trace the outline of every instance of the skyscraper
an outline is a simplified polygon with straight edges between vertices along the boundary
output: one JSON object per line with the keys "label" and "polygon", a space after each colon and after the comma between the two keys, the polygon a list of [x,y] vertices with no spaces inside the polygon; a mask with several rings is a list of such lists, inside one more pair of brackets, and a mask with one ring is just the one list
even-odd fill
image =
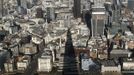
{"label": "skyscraper", "polygon": [[92,25],[93,33],[96,33],[92,35],[95,36],[98,34],[103,35],[103,29],[105,24],[106,16],[107,16],[105,12],[105,10],[104,3],[107,1],[105,0],[94,0],[94,5],[92,7]]}
{"label": "skyscraper", "polygon": [[92,5],[90,1],[91,0],[82,0],[81,3],[81,9],[82,17],[82,21],[85,22],[85,16],[89,10],[90,11],[91,11],[91,7]]}
{"label": "skyscraper", "polygon": [[21,6],[25,9],[27,9],[27,0],[21,0]]}
{"label": "skyscraper", "polygon": [[134,0],[128,0],[128,9],[133,10],[134,8]]}
{"label": "skyscraper", "polygon": [[26,9],[27,7],[27,0],[17,0],[18,7],[19,6],[20,6]]}
{"label": "skyscraper", "polygon": [[77,18],[81,17],[81,0],[74,0],[74,4],[73,11],[74,17]]}
{"label": "skyscraper", "polygon": [[18,7],[19,6],[21,6],[21,0],[17,0]]}
{"label": "skyscraper", "polygon": [[3,14],[3,0],[0,0],[0,18],[2,18]]}

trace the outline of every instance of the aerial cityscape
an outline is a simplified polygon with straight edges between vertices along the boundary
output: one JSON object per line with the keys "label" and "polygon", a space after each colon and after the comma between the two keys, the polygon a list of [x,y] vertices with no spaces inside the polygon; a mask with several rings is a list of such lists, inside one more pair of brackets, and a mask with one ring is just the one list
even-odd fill
{"label": "aerial cityscape", "polygon": [[134,0],[0,0],[0,75],[134,75]]}

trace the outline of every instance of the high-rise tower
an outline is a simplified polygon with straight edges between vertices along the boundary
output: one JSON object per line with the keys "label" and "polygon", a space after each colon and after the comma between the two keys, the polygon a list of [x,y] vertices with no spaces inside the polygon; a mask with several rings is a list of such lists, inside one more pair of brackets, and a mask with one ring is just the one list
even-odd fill
{"label": "high-rise tower", "polygon": [[4,17],[3,16],[3,0],[0,0],[0,18]]}
{"label": "high-rise tower", "polygon": [[134,8],[134,0],[128,0],[128,9],[133,10]]}
{"label": "high-rise tower", "polygon": [[73,11],[74,17],[77,18],[81,17],[81,0],[74,0],[74,4]]}

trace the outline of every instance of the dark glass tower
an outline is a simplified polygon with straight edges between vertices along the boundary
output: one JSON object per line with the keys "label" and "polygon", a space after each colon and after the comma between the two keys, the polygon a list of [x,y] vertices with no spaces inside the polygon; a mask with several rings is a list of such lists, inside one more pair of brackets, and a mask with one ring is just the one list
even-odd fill
{"label": "dark glass tower", "polygon": [[74,17],[77,18],[81,17],[81,0],[74,0],[74,4],[73,11]]}
{"label": "dark glass tower", "polygon": [[21,6],[21,0],[17,0],[18,7],[19,6]]}
{"label": "dark glass tower", "polygon": [[128,0],[128,9],[133,10],[134,10],[134,0]]}

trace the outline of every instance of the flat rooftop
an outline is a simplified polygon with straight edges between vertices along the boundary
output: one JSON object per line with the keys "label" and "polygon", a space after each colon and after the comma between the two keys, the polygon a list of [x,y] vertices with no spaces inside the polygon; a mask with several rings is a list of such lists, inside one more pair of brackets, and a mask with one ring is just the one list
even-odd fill
{"label": "flat rooftop", "polygon": [[134,58],[123,58],[123,62],[134,62]]}
{"label": "flat rooftop", "polygon": [[127,50],[115,49],[111,51],[111,54],[127,54],[131,52]]}
{"label": "flat rooftop", "polygon": [[107,66],[117,66],[118,64],[113,60],[103,60],[101,63],[102,65]]}

